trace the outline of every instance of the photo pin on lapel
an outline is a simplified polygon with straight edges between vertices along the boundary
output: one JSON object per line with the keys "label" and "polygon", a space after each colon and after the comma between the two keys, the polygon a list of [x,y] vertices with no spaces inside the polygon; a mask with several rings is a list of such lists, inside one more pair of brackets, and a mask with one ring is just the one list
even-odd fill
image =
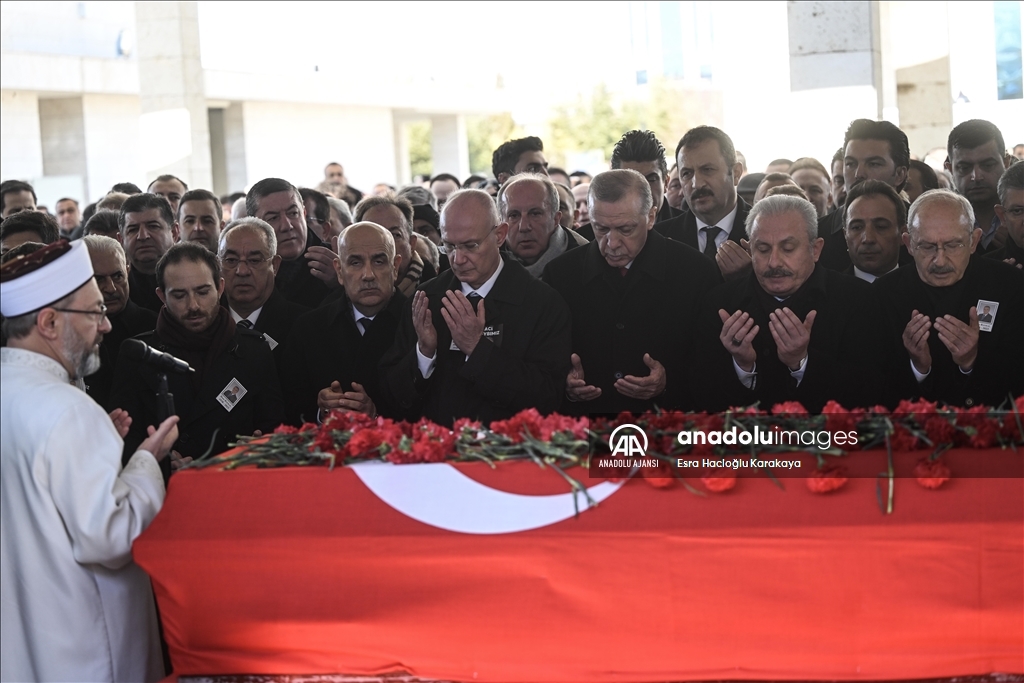
{"label": "photo pin on lapel", "polygon": [[991,332],[995,321],[999,303],[994,301],[979,300],[977,304],[977,313],[980,331]]}
{"label": "photo pin on lapel", "polygon": [[247,392],[237,379],[233,378],[218,395],[217,400],[229,413],[233,409]]}

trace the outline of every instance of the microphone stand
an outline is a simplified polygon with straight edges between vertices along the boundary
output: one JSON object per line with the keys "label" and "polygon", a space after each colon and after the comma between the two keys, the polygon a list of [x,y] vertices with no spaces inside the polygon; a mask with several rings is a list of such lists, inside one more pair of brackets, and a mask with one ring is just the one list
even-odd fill
{"label": "microphone stand", "polygon": [[159,384],[157,395],[157,424],[161,423],[167,418],[175,414],[175,409],[173,395],[169,390],[167,373],[162,372],[158,374]]}

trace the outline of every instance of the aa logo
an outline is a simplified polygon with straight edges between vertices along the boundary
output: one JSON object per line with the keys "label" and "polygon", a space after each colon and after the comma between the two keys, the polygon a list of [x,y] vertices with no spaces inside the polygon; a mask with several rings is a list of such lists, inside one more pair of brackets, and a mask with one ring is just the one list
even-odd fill
{"label": "aa logo", "polygon": [[609,444],[612,456],[620,456],[628,458],[635,457],[644,457],[648,446],[648,438],[645,432],[634,424],[624,424],[615,428],[609,438]]}

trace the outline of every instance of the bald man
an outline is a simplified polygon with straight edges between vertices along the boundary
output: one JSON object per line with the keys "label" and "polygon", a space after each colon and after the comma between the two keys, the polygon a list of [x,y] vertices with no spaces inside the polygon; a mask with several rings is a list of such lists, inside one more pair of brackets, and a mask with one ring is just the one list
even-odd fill
{"label": "bald man", "polygon": [[344,292],[342,296],[298,318],[286,343],[282,371],[283,387],[290,420],[296,424],[316,421],[335,409],[358,411],[372,416],[393,414],[378,390],[377,370],[382,356],[392,345],[406,299],[395,287],[401,259],[390,231],[375,223],[360,222],[347,227],[339,236],[335,268]]}

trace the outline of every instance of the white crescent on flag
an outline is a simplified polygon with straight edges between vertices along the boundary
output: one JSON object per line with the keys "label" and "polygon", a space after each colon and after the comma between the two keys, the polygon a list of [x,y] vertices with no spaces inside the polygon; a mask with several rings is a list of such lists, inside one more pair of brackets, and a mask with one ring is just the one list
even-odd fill
{"label": "white crescent on flag", "polygon": [[[363,483],[379,498],[397,511],[425,524],[450,531],[469,534],[496,534],[513,533],[547,526],[570,518],[587,510],[589,506],[587,496],[580,492],[550,495],[523,495],[498,490],[477,482],[446,463],[394,465],[381,462],[367,462],[350,466]],[[619,489],[624,482],[602,482],[586,490],[596,503],[605,500]]]}

